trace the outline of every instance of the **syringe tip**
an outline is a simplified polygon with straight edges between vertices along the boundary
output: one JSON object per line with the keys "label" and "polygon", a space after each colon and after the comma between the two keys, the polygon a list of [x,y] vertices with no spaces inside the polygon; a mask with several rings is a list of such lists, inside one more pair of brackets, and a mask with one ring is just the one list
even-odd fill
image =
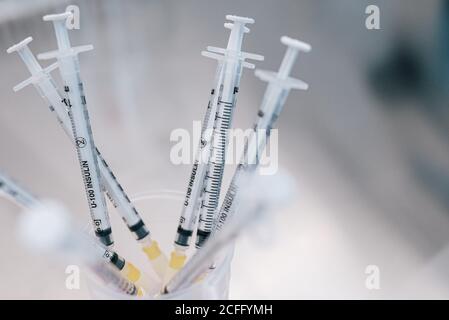
{"label": "syringe tip", "polygon": [[34,39],[30,36],[18,43],[8,48],[7,51],[8,54],[13,52],[18,51],[22,48],[24,47]]}
{"label": "syringe tip", "polygon": [[58,14],[52,14],[43,16],[43,21],[52,21],[65,20],[73,15],[73,13],[69,11],[66,12]]}
{"label": "syringe tip", "polygon": [[291,38],[287,36],[282,36],[281,39],[281,43],[290,47],[292,47],[304,52],[308,52],[311,51],[311,45],[308,44],[304,42]]}
{"label": "syringe tip", "polygon": [[245,24],[250,23],[248,24],[252,24],[256,21],[253,19],[248,17],[244,17],[233,15],[226,15],[226,19],[229,20],[234,21],[232,22],[237,22]]}

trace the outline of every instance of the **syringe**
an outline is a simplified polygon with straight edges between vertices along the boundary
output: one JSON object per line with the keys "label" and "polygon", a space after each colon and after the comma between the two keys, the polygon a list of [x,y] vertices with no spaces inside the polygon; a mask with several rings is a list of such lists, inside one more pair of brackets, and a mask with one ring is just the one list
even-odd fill
{"label": "syringe", "polygon": [[214,231],[221,228],[224,224],[227,218],[234,213],[235,198],[241,183],[242,173],[246,171],[254,171],[258,167],[261,154],[265,147],[272,127],[278,118],[284,106],[286,100],[291,89],[308,90],[308,85],[300,80],[294,79],[289,77],[290,73],[299,51],[308,52],[311,50],[311,46],[298,40],[283,36],[280,41],[288,47],[280,67],[278,73],[268,71],[258,70],[255,73],[261,80],[270,82],[265,92],[263,100],[258,112],[258,117],[250,137],[246,142],[244,152],[241,160],[235,172],[228,189],[214,225]]}
{"label": "syringe", "polygon": [[169,293],[186,288],[205,277],[202,277],[209,271],[211,266],[215,264],[216,258],[220,256],[226,248],[233,245],[233,240],[245,229],[259,220],[263,214],[274,209],[278,210],[292,197],[294,190],[294,183],[289,176],[282,174],[278,174],[271,176],[255,176],[250,172],[246,172],[242,175],[245,192],[239,195],[241,206],[239,206],[239,214],[231,218],[229,222],[220,232],[214,233],[201,250],[196,251],[195,255],[187,262],[183,269],[178,272],[164,288],[163,293]]}
{"label": "syringe", "polygon": [[[163,273],[167,265],[167,259],[160,249],[157,241],[151,239],[150,233],[140,216],[104,159],[97,148],[96,150],[102,182],[109,199],[117,210],[121,217],[142,247],[143,250],[160,277]],[[57,62],[44,69],[37,62],[27,44],[33,40],[29,37],[8,49],[8,54],[16,50],[31,73],[31,77],[14,87],[14,91],[17,91],[32,83],[43,99],[49,103],[51,112],[54,112],[58,121],[67,135],[74,143],[71,127],[71,123],[66,106],[49,72],[59,67]]]}
{"label": "syringe", "polygon": [[[104,259],[117,269],[125,278],[134,283],[148,292],[150,290],[152,282],[148,276],[142,272],[135,266],[131,262],[127,261],[116,252],[105,248],[98,242],[94,243],[95,249],[95,255]],[[0,171],[0,190],[10,197],[12,201],[27,209],[31,209],[34,207],[41,206],[42,202],[28,190],[21,186],[8,176]]]}
{"label": "syringe", "polygon": [[64,257],[68,257],[78,259],[82,261],[96,277],[113,290],[133,296],[143,296],[145,292],[142,288],[124,277],[118,270],[109,263],[105,263],[104,259],[98,256],[99,244],[95,245],[93,241],[74,229],[70,216],[62,205],[52,202],[47,201],[37,204],[24,212],[19,221],[19,232],[20,240],[34,252],[54,254]]}
{"label": "syringe", "polygon": [[[50,104],[50,110],[55,113],[56,118],[67,136],[74,142],[70,119],[67,108],[63,101],[64,100],[58,90],[56,85],[51,76],[50,72],[58,67],[57,62],[44,69],[40,65],[35,58],[27,44],[33,40],[30,36],[21,42],[9,48],[6,52],[11,53],[16,51],[22,59],[32,76],[14,87],[14,91],[17,91],[32,83],[40,95],[46,102]],[[149,233],[142,220],[126,194],[97,148],[96,150],[97,154],[99,168],[103,184],[108,197],[114,206],[122,216],[123,219],[138,240],[145,238]]]}
{"label": "syringe", "polygon": [[225,162],[225,152],[228,140],[228,132],[231,126],[232,119],[236,101],[236,95],[239,89],[240,81],[243,67],[255,67],[243,61],[248,58],[255,60],[263,60],[263,56],[242,52],[241,49],[244,33],[251,31],[244,25],[250,23],[254,23],[254,19],[228,15],[227,19],[233,21],[233,23],[225,23],[225,27],[232,30],[231,32],[226,49],[212,47],[208,47],[208,51],[214,53],[223,54],[223,64],[224,76],[217,107],[215,119],[211,149],[211,157],[209,163],[205,180],[204,196],[201,203],[196,242],[196,247],[200,248],[210,235],[217,210]]}
{"label": "syringe", "polygon": [[99,243],[94,243],[96,248],[98,256],[102,257],[120,273],[123,277],[142,289],[146,292],[151,292],[155,290],[158,286],[147,274],[143,272],[133,264],[121,256],[115,251],[105,248]]}
{"label": "syringe", "polygon": [[44,59],[57,58],[60,73],[64,83],[64,90],[67,96],[65,101],[68,105],[72,128],[73,136],[76,148],[87,199],[95,233],[101,242],[107,246],[113,246],[113,241],[107,206],[100,181],[100,177],[94,142],[86,102],[83,85],[80,76],[80,72],[78,54],[93,49],[91,45],[76,47],[72,48],[71,46],[66,27],[66,20],[73,15],[69,11],[61,14],[43,16],[44,21],[51,21],[53,22],[59,50],[58,50],[41,55]]}
{"label": "syringe", "polygon": [[223,76],[222,60],[218,60],[218,64],[214,80],[214,84],[211,90],[210,96],[205,115],[202,124],[200,140],[196,155],[190,176],[179,222],[174,243],[174,249],[171,254],[168,268],[165,274],[165,281],[167,281],[185,264],[186,256],[185,251],[189,248],[194,228],[197,222],[197,217],[200,195],[204,185],[204,179],[207,169],[208,161],[210,154],[210,143],[212,136],[212,131],[219,93]]}
{"label": "syringe", "polygon": [[[207,108],[202,125],[201,136],[199,145],[190,177],[178,227],[173,250],[166,275],[166,281],[185,264],[186,257],[185,252],[189,247],[194,228],[197,221],[198,208],[200,204],[201,195],[204,189],[205,179],[207,172],[212,149],[211,144],[217,115],[217,110],[222,92],[225,79],[227,60],[237,59],[241,67],[254,68],[254,65],[244,61],[247,58],[262,60],[262,56],[245,53],[240,51],[227,53],[228,51],[213,47],[208,47],[208,51],[203,51],[201,55],[211,58],[216,59],[218,62],[215,78]],[[229,43],[233,43],[237,41],[233,25],[226,22],[225,27],[231,29],[231,33]],[[236,21],[248,19],[232,16],[226,16],[227,19]],[[243,32],[249,32],[249,29],[243,26]],[[222,53],[225,55],[217,54],[216,52]],[[238,26],[242,23],[236,22]],[[240,80],[240,75],[236,77]]]}

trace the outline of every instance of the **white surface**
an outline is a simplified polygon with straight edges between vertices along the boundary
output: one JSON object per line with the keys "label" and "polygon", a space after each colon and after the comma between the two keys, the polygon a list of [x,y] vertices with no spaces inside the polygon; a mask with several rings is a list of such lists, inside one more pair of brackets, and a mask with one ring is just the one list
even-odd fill
{"label": "white surface", "polygon": [[[199,55],[209,43],[225,45],[227,36],[222,23],[226,14],[232,13],[254,17],[256,21],[244,46],[244,51],[264,53],[265,61],[258,67],[276,71],[285,49],[278,39],[283,34],[309,41],[315,50],[300,58],[292,73],[311,84],[309,91],[291,93],[279,122],[279,161],[296,179],[300,194],[291,207],[278,213],[269,224],[276,226],[277,233],[268,239],[262,228],[256,235],[243,238],[237,243],[231,283],[231,298],[401,298],[416,296],[449,299],[449,283],[447,274],[437,267],[427,268],[427,264],[444,265],[448,258],[444,253],[449,241],[449,217],[446,206],[424,185],[420,183],[410,162],[410,152],[414,150],[442,168],[441,173],[449,172],[449,159],[445,137],[439,134],[434,123],[414,109],[391,111],[373,99],[366,85],[365,70],[367,57],[382,50],[399,21],[410,30],[429,36],[428,26],[433,23],[438,2],[432,1],[402,5],[382,1],[382,31],[371,33],[363,29],[364,7],[360,1],[279,1],[141,1],[75,1],[81,8],[81,31],[74,31],[73,44],[94,43],[96,51],[81,58],[81,66],[96,144],[129,194],[164,188],[184,192],[191,165],[175,166],[169,162],[170,132],[176,128],[192,129],[192,120],[202,119],[216,66]],[[43,52],[55,46],[51,27],[41,21],[42,14],[60,12],[64,4],[31,17],[0,25],[0,97],[0,167],[42,197],[58,199],[66,204],[79,222],[88,224],[88,213],[75,152],[33,87],[14,94],[11,88],[28,74],[18,58],[6,54],[6,48],[29,35],[33,36],[33,52]],[[89,298],[84,281],[80,290],[66,290],[65,285],[65,266],[41,256],[31,254],[19,245],[14,232],[20,210],[1,198],[0,247],[3,262],[0,266],[0,298]],[[243,77],[235,120],[236,126],[246,128],[252,124],[266,85],[247,72]],[[372,264],[379,266],[381,273],[381,290],[367,290],[365,268]],[[174,231],[176,217],[168,231],[162,229],[155,217],[146,222],[154,228],[155,238]],[[114,213],[112,223],[113,229],[125,228]],[[117,246],[126,242],[117,237]]]}

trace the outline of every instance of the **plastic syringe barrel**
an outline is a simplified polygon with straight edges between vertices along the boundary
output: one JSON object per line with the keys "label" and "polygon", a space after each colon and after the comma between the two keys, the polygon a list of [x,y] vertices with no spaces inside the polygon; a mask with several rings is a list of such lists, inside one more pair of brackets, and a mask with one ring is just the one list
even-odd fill
{"label": "plastic syringe barrel", "polygon": [[[140,240],[145,238],[150,235],[149,231],[121,185],[96,146],[95,150],[98,161],[97,161],[102,184],[105,190],[107,197],[118,212],[130,231],[134,234],[136,240]],[[45,97],[50,103],[52,107],[50,109],[55,112],[58,121],[66,133],[69,137],[73,136],[69,129],[70,119],[68,114],[65,108],[65,104],[57,101],[62,101],[60,96],[55,87],[52,89],[45,91],[48,93]],[[48,82],[43,84],[43,86],[49,86]]]}
{"label": "plastic syringe barrel", "polygon": [[81,92],[82,84],[76,74],[67,73],[63,71],[62,74],[66,84],[65,91],[68,97],[69,116],[72,120],[72,128],[82,175],[84,183],[90,211],[95,233],[105,245],[113,245],[110,221],[104,196],[102,192],[102,187],[100,180],[98,160],[96,155],[91,126],[87,112],[85,98],[83,94],[79,95],[72,91],[74,87],[78,86]]}
{"label": "plastic syringe barrel", "polygon": [[[56,85],[49,73],[50,70],[43,69],[37,61],[27,45],[32,40],[31,36],[20,43],[11,47],[8,52],[17,51],[20,56],[31,73],[32,77],[15,87],[15,92],[28,84],[33,84],[36,89],[41,96],[49,105],[50,110],[55,113],[56,118],[64,131],[69,138],[74,143],[70,119],[67,108],[63,101],[62,97],[58,90]],[[100,150],[96,149],[101,180],[109,199],[117,210],[121,217],[137,240],[143,239],[150,235],[149,231],[118,181],[99,151]]]}
{"label": "plastic syringe barrel", "polygon": [[200,140],[196,155],[190,176],[185,197],[178,227],[175,239],[175,245],[185,248],[190,247],[190,242],[197,220],[198,202],[204,183],[204,177],[206,173],[210,147],[210,137],[216,111],[217,101],[220,94],[220,87],[223,71],[222,62],[218,61],[214,82],[208,103],[206,112],[202,124]]}
{"label": "plastic syringe barrel", "polygon": [[254,19],[229,15],[225,17],[234,23],[225,23],[225,27],[232,30],[231,31],[226,49],[212,47],[208,47],[209,51],[223,54],[224,74],[220,99],[218,102],[213,132],[211,156],[209,163],[200,211],[200,215],[197,229],[196,248],[201,248],[211,233],[217,212],[224,169],[226,153],[226,149],[228,141],[228,132],[231,126],[234,110],[236,103],[236,95],[239,89],[242,72],[243,67],[255,67],[245,62],[246,58],[259,60],[263,60],[262,56],[242,52],[241,49],[244,33],[251,31],[244,25],[248,23],[254,23]]}
{"label": "plastic syringe barrel", "polygon": [[[271,127],[277,118],[276,114],[268,115],[260,111],[258,114],[259,118],[253,129],[249,138],[245,143],[244,151],[240,162],[235,171],[228,188],[218,214],[215,219],[212,232],[215,232],[221,229],[229,217],[231,217],[235,209],[235,197],[237,196],[242,177],[244,172],[248,173],[256,170],[259,164],[260,158],[265,146],[271,132]],[[287,92],[282,95],[285,97],[283,100],[287,97]],[[283,105],[282,101],[277,105]]]}
{"label": "plastic syringe barrel", "polygon": [[[310,45],[284,36],[280,41],[288,47],[277,74],[265,71],[256,70],[256,75],[262,79],[269,82],[260,107],[258,113],[258,118],[251,135],[246,144],[240,163],[236,169],[223,201],[221,208],[214,223],[213,232],[222,228],[226,221],[234,213],[235,207],[235,201],[241,181],[242,173],[247,172],[255,171],[259,165],[260,157],[266,145],[272,127],[277,120],[284,106],[289,93],[292,88],[298,89],[307,90],[308,85],[301,81],[296,79],[288,78],[299,51],[310,51]],[[262,130],[262,135],[259,134]]]}
{"label": "plastic syringe barrel", "polygon": [[95,233],[99,240],[107,246],[113,245],[112,231],[109,218],[107,207],[100,180],[98,161],[95,149],[95,145],[92,132],[83,85],[80,75],[80,70],[78,56],[78,51],[71,47],[66,26],[66,19],[71,14],[67,12],[63,14],[50,16],[45,16],[44,20],[53,22],[59,51],[55,52],[54,55],[58,60],[60,73],[64,83],[64,90],[68,98],[67,103],[69,110],[69,115],[71,120],[73,136],[75,144],[88,205]]}
{"label": "plastic syringe barrel", "polygon": [[243,67],[241,61],[237,61],[225,73],[225,75],[221,98],[218,102],[217,109],[216,120],[214,125],[210,160],[208,165],[204,191],[200,211],[200,217],[197,230],[196,247],[200,249],[212,231],[213,224],[217,210],[224,169],[226,153],[226,148],[228,144],[228,131],[231,126],[233,114],[233,110],[236,104],[236,96],[240,83],[241,75]]}

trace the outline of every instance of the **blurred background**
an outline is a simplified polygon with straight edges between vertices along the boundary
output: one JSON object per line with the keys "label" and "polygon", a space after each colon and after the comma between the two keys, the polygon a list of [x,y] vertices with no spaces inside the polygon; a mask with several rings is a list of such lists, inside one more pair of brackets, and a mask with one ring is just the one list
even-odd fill
{"label": "blurred background", "polygon": [[[292,75],[309,83],[309,91],[292,91],[277,125],[279,132],[279,165],[296,179],[297,196],[291,206],[273,214],[271,219],[238,240],[233,264],[230,298],[278,299],[343,298],[426,298],[449,299],[449,115],[446,101],[449,93],[449,0],[392,0],[388,1],[326,0],[209,0],[109,1],[0,0],[0,168],[41,197],[58,199],[66,204],[80,223],[88,224],[87,208],[75,152],[45,104],[32,86],[14,94],[12,87],[29,76],[18,55],[6,55],[6,48],[28,36],[35,38],[30,47],[35,54],[57,48],[52,25],[42,21],[43,14],[63,12],[68,4],[80,6],[80,30],[70,31],[72,45],[93,44],[95,51],[81,55],[81,68],[96,143],[127,192],[132,196],[153,190],[185,190],[191,165],[172,165],[170,158],[170,133],[179,127],[192,131],[192,120],[202,120],[216,64],[199,53],[209,45],[225,47],[229,32],[223,28],[226,13],[252,17],[256,22],[245,37],[243,50],[264,55],[265,61],[256,63],[258,68],[277,70],[286,48],[278,40],[283,34],[311,43],[312,53],[300,55]],[[0,198],[0,298],[61,299],[90,298],[89,291],[83,281],[80,290],[66,290],[65,265],[43,256],[32,255],[17,240],[16,225],[20,209],[6,199]],[[247,129],[252,125],[266,85],[254,77],[253,71],[246,69],[242,78],[234,126]],[[377,5],[380,10],[380,30],[368,30],[365,26],[367,5]],[[371,264],[380,269],[380,289],[368,290],[366,269]],[[114,217],[113,228],[123,228],[121,222]],[[155,230],[162,235],[176,231],[172,230]],[[230,166],[226,174],[225,184],[233,170]],[[176,218],[180,212],[166,212]],[[170,236],[164,249],[169,251]]]}

